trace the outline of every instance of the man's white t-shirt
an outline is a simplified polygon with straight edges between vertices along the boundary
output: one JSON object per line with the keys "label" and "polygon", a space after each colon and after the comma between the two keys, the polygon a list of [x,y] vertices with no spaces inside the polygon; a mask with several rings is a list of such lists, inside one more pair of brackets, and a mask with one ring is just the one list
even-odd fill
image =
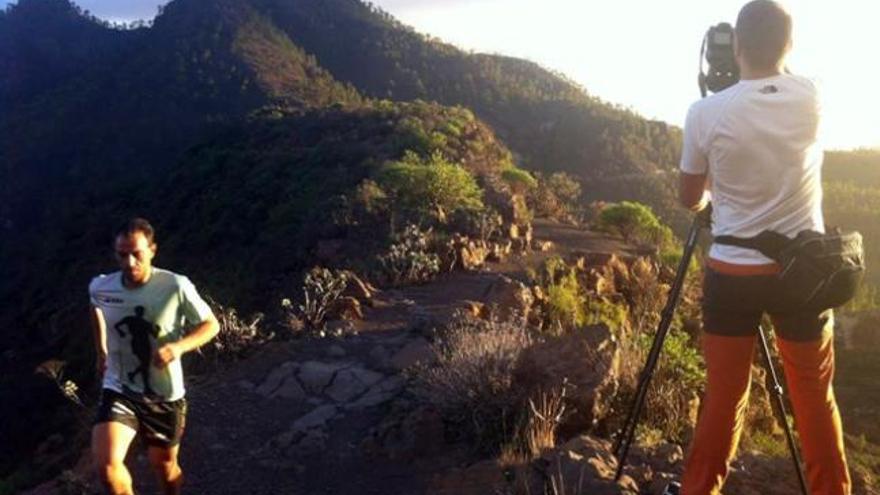
{"label": "man's white t-shirt", "polygon": [[[685,123],[681,170],[690,174],[708,174],[711,185],[713,234],[752,237],[764,230],[772,230],[793,238],[801,230],[824,232],[822,208],[821,170],[824,152],[818,140],[821,108],[816,87],[808,78],[789,74],[782,74],[767,78],[741,81],[728,89],[698,101],[691,106]],[[755,250],[713,243],[709,254],[711,258],[730,263],[752,265],[774,262]]]}
{"label": "man's white t-shirt", "polygon": [[95,277],[89,285],[90,303],[101,310],[105,320],[108,352],[102,387],[146,401],[172,401],[182,398],[185,394],[181,360],[176,359],[164,367],[156,367],[152,362],[152,355],[159,346],[181,339],[184,330],[207,320],[212,314],[211,308],[200,296],[188,278],[163,269],[153,268],[152,273],[146,284],[133,290],[123,285],[121,272]]}

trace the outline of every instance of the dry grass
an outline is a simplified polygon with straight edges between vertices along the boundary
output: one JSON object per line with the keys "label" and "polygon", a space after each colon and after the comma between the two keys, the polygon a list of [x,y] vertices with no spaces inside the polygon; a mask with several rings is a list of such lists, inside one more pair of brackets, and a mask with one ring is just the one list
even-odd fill
{"label": "dry grass", "polygon": [[477,449],[484,451],[495,451],[510,439],[522,417],[527,398],[514,386],[513,377],[516,363],[522,351],[532,344],[532,338],[525,322],[520,317],[505,321],[494,320],[486,321],[460,315],[443,331],[441,337],[434,346],[438,359],[434,366],[416,368],[413,372],[417,393],[425,400],[438,408],[446,421],[456,426],[456,430],[462,437],[474,439]]}

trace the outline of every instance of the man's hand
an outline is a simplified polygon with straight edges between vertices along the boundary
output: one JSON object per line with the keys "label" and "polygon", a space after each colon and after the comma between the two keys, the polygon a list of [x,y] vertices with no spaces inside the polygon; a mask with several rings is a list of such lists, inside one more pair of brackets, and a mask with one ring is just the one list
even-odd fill
{"label": "man's hand", "polygon": [[184,351],[179,347],[177,343],[168,343],[157,349],[154,355],[153,362],[156,367],[163,368],[175,360],[180,358]]}

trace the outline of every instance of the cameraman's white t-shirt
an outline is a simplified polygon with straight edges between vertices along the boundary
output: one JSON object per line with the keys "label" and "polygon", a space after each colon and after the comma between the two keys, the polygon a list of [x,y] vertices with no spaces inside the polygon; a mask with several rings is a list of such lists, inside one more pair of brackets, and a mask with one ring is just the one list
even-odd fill
{"label": "cameraman's white t-shirt", "polygon": [[[821,169],[824,151],[818,140],[821,108],[816,87],[809,79],[788,73],[767,78],[741,81],[729,88],[693,104],[686,119],[681,164],[681,171],[691,174],[708,174],[711,183],[713,235],[731,235],[739,237],[752,237],[764,230],[772,230],[793,237],[802,230],[824,231],[822,207]],[[713,243],[709,254],[711,258],[730,263],[752,265],[774,262],[755,250]]]}

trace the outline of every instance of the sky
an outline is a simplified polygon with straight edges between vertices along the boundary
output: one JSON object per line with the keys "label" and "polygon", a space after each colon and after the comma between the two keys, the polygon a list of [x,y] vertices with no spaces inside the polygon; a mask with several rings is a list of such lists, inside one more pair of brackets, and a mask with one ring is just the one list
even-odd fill
{"label": "sky", "polygon": [[[644,116],[682,126],[688,106],[700,96],[697,81],[700,44],[708,27],[722,21],[733,23],[744,0],[671,0],[663,2],[649,0],[371,0],[379,6],[418,31],[450,42],[465,50],[502,54],[529,59],[568,76],[602,99],[631,109]],[[831,148],[880,147],[880,70],[876,24],[880,16],[880,0],[789,0],[784,2],[794,17],[794,49],[788,63],[791,71],[816,79],[823,93],[827,147]],[[120,22],[154,17],[161,0],[77,0],[77,4],[101,18]]]}

